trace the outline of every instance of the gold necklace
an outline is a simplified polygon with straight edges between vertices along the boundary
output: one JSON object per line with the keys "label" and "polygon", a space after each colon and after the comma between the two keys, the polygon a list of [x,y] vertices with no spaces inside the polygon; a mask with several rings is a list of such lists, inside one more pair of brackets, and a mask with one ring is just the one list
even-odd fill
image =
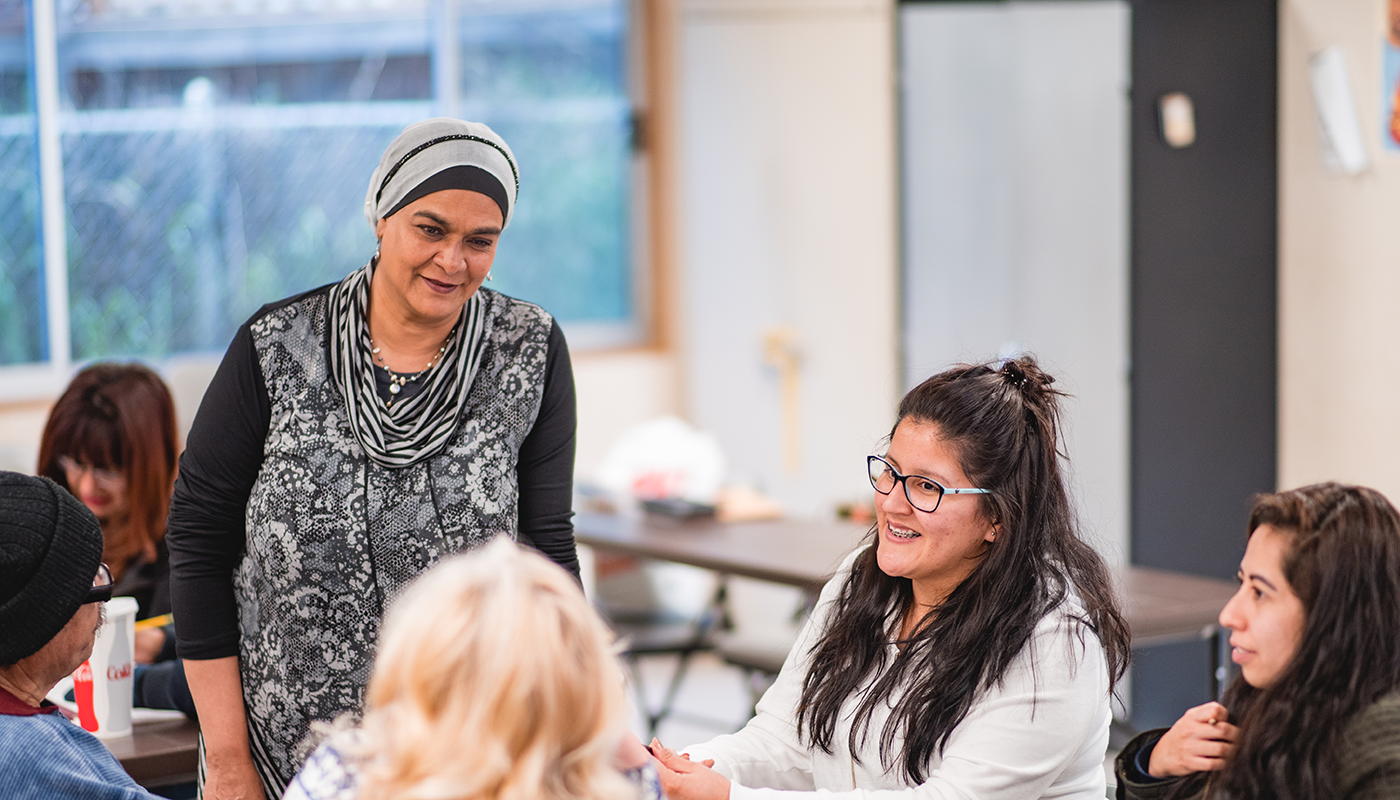
{"label": "gold necklace", "polygon": [[391,397],[385,401],[385,407],[390,408],[394,399],[403,389],[407,384],[413,382],[433,368],[435,364],[439,363],[456,329],[455,325],[445,339],[437,352],[424,368],[417,372],[410,374],[397,373],[390,369],[381,354],[381,349],[375,345],[371,337],[371,352],[389,376],[389,390]]}

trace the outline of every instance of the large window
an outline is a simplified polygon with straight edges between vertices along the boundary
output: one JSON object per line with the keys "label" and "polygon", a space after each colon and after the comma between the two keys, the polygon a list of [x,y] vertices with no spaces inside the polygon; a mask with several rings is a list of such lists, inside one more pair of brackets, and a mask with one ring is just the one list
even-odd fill
{"label": "large window", "polygon": [[43,310],[44,292],[40,247],[40,228],[36,129],[30,93],[31,74],[27,57],[27,17],[23,0],[0,0],[0,363],[8,364],[40,361],[47,357]]}
{"label": "large window", "polygon": [[[492,288],[539,303],[559,317],[576,346],[626,343],[639,337],[633,221],[633,106],[629,94],[629,15],[626,0],[467,1],[341,0],[321,3],[286,0],[0,0],[0,325],[0,365],[34,365],[64,374],[74,360],[222,351],[236,327],[260,305],[338,279],[367,259],[375,245],[361,211],[366,184],[381,151],[404,125],[445,113],[488,123],[511,143],[522,170],[517,214],[501,243]],[[45,148],[56,148],[55,168],[44,170]]]}

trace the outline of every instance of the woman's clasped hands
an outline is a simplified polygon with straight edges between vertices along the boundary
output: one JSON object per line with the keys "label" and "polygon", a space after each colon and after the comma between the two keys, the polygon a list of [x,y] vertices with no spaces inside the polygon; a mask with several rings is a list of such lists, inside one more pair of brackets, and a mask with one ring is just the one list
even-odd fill
{"label": "woman's clasped hands", "polygon": [[711,759],[698,762],[691,761],[688,754],[675,752],[661,744],[659,740],[654,738],[648,748],[656,761],[658,773],[665,797],[669,800],[727,800],[730,792],[730,781],[712,768],[715,762]]}
{"label": "woman's clasped hands", "polygon": [[1152,751],[1148,768],[1149,774],[1157,778],[1174,777],[1220,769],[1235,750],[1239,729],[1228,721],[1228,710],[1218,702],[1209,702],[1190,709],[1159,739]]}

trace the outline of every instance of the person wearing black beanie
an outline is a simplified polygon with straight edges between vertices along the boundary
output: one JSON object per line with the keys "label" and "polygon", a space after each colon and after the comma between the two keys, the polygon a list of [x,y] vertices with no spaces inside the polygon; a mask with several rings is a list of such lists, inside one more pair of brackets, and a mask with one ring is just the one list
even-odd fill
{"label": "person wearing black beanie", "polygon": [[61,797],[73,800],[146,800],[152,796],[134,782],[102,743],[60,714],[58,708],[44,699],[53,686],[89,658],[102,618],[101,601],[111,598],[110,574],[101,563],[103,542],[99,522],[83,504],[51,480],[0,471],[0,782],[5,800],[22,800]]}

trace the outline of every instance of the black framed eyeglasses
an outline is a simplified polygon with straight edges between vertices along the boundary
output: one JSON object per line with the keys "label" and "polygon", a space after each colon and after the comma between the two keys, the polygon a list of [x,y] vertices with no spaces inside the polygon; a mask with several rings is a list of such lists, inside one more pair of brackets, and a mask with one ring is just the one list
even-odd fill
{"label": "black framed eyeglasses", "polygon": [[114,583],[111,571],[106,564],[102,562],[84,603],[106,602],[112,599]]}
{"label": "black framed eyeglasses", "polygon": [[917,510],[929,513],[935,512],[945,494],[991,494],[990,490],[977,488],[954,488],[946,487],[934,479],[923,476],[901,474],[888,462],[880,456],[870,455],[867,459],[870,483],[874,489],[884,495],[890,494],[897,484],[903,483],[906,497],[911,506]]}

